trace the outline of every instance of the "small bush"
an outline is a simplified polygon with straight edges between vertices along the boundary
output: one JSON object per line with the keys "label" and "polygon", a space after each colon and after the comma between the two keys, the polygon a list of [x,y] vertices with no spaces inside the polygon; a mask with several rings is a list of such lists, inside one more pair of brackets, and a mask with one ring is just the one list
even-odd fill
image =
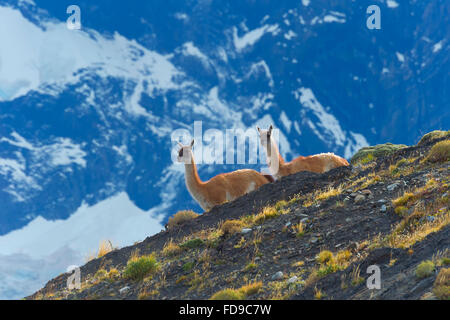
{"label": "small bush", "polygon": [[243,300],[245,299],[245,295],[241,292],[239,290],[233,289],[224,289],[214,294],[210,299],[213,300]]}
{"label": "small bush", "polygon": [[416,276],[421,279],[432,275],[435,269],[435,265],[432,261],[428,260],[421,262],[416,269]]}
{"label": "small bush", "polygon": [[138,257],[137,255],[133,255],[128,262],[124,272],[124,277],[127,278],[138,281],[144,279],[148,275],[152,274],[158,270],[159,265],[153,253],[152,255],[147,255]]}
{"label": "small bush", "polygon": [[256,224],[260,224],[267,220],[272,219],[280,215],[282,213],[274,207],[265,207],[263,210],[254,217],[254,223]]}
{"label": "small bush", "polygon": [[221,227],[221,231],[226,235],[230,235],[241,232],[241,231],[243,227],[243,222],[239,220],[228,220],[224,222]]}
{"label": "small bush", "polygon": [[435,144],[430,150],[427,157],[425,159],[426,162],[436,163],[449,161],[450,159],[450,140],[445,140]]}
{"label": "small bush", "polygon": [[408,211],[408,208],[404,206],[400,206],[396,207],[394,211],[396,211],[394,212],[400,216],[404,216],[407,215]]}
{"label": "small bush", "polygon": [[183,249],[171,239],[169,242],[167,242],[163,248],[162,253],[163,255],[168,257],[173,256],[175,256],[179,254],[183,251]]}
{"label": "small bush", "polygon": [[349,260],[352,254],[351,253],[349,250],[342,250],[337,253],[335,259],[337,263],[337,264],[342,265],[346,264]]}
{"label": "small bush", "polygon": [[245,285],[238,289],[225,289],[218,292],[213,295],[210,299],[213,300],[243,300],[247,298],[249,296],[258,293],[262,286],[262,282],[254,282],[256,283],[252,283]]}
{"label": "small bush", "polygon": [[328,263],[333,261],[333,255],[331,251],[325,250],[320,252],[317,258],[317,261],[322,264]]}
{"label": "small bush", "polygon": [[305,232],[305,228],[303,223],[301,222],[294,226],[295,233],[296,231],[296,236],[300,238],[300,237],[304,236]]}
{"label": "small bush", "polygon": [[105,240],[101,242],[99,246],[99,249],[97,257],[99,258],[114,250],[114,248],[110,240]]}
{"label": "small bush", "polygon": [[402,196],[395,199],[392,202],[395,207],[401,206],[405,206],[406,205],[410,202],[415,199],[415,198],[414,194],[409,192],[405,192]]}
{"label": "small bush", "polygon": [[245,296],[246,297],[250,296],[259,292],[259,291],[262,287],[263,283],[260,281],[258,282],[256,282],[245,285],[239,289]]}
{"label": "small bush", "polygon": [[202,247],[206,244],[205,243],[202,239],[196,238],[194,239],[188,240],[179,246],[182,248],[185,249],[193,249]]}
{"label": "small bush", "polygon": [[253,262],[248,263],[245,267],[244,270],[245,271],[249,271],[257,268],[257,264]]}
{"label": "small bush", "polygon": [[442,268],[439,273],[434,283],[433,290],[432,290],[434,294],[438,299],[445,300],[450,300],[450,268]]}
{"label": "small bush", "polygon": [[191,271],[194,267],[195,263],[193,262],[188,262],[184,264],[182,268],[183,270],[183,271],[187,272]]}
{"label": "small bush", "polygon": [[167,222],[168,229],[172,229],[180,226],[187,221],[193,220],[199,216],[200,215],[196,213],[191,210],[186,210],[184,211],[180,211],[170,218],[169,219],[168,224]]}

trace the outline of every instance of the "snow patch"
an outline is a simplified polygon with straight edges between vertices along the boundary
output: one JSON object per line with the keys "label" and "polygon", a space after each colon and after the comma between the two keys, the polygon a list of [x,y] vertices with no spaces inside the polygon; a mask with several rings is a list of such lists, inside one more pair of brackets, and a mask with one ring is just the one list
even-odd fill
{"label": "snow patch", "polygon": [[387,4],[388,8],[397,8],[399,5],[396,1],[392,0],[387,0]]}
{"label": "snow patch", "polygon": [[132,244],[158,232],[162,229],[162,208],[157,207],[145,212],[135,206],[131,201],[126,193],[120,193],[115,196],[91,206],[84,204],[71,216],[66,220],[47,221],[41,217],[36,218],[23,228],[0,237],[0,298],[11,298],[16,299],[32,293],[44,285],[47,280],[64,272],[69,265],[83,265],[87,257],[97,251],[100,242],[104,240],[110,240],[114,246],[121,247]]}
{"label": "snow patch", "polygon": [[273,25],[265,25],[261,27],[248,32],[241,37],[237,36],[237,29],[235,26],[233,29],[233,40],[235,48],[239,52],[247,47],[252,46],[263,36],[267,33],[271,33],[272,35],[276,35],[280,31],[278,24]]}

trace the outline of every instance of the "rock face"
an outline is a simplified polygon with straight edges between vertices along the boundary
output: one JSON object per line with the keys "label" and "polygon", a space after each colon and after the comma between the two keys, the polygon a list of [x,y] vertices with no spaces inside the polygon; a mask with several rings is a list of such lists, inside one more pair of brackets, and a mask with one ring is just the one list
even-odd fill
{"label": "rock face", "polygon": [[[380,156],[368,170],[342,167],[323,174],[302,172],[282,178],[234,201],[215,207],[210,211],[175,228],[164,231],[132,246],[115,250],[81,267],[81,290],[68,290],[66,286],[68,274],[64,274],[48,282],[45,287],[28,298],[39,299],[208,299],[219,291],[231,288],[236,289],[249,284],[249,279],[254,279],[254,285],[259,288],[245,299],[315,299],[317,290],[321,290],[323,299],[435,299],[440,297],[434,286],[437,274],[448,267],[450,256],[450,214],[448,206],[448,180],[449,161],[430,164],[424,161],[433,143],[394,151],[387,157]],[[238,220],[252,232],[220,233],[221,221]],[[147,269],[143,263],[139,269],[144,272],[135,281],[128,278],[130,262],[136,263],[140,255],[151,265]],[[370,289],[366,284],[374,267],[381,272],[381,289]],[[432,260],[434,271],[421,278],[416,277],[416,270],[421,261]],[[403,166],[400,172],[390,172],[391,164],[408,159],[409,166]],[[400,174],[404,183],[398,183],[396,188],[389,191],[386,187],[397,182]],[[357,196],[365,198],[362,206]],[[347,195],[355,192],[355,199]],[[374,172],[380,179],[373,180]]]}

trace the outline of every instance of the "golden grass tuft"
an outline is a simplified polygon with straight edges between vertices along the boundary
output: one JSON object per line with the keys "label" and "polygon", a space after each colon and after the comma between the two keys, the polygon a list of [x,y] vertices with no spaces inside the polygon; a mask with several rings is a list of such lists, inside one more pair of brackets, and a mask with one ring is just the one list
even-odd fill
{"label": "golden grass tuft", "polygon": [[183,210],[185,211],[180,211],[175,214],[174,216],[170,217],[167,225],[169,230],[180,226],[186,222],[194,219],[198,217],[200,215],[190,210]]}
{"label": "golden grass tuft", "polygon": [[342,193],[343,189],[342,185],[340,185],[336,187],[328,187],[325,191],[319,190],[318,190],[308,197],[308,198],[303,204],[304,207],[308,207],[320,201],[322,201],[332,197],[334,197]]}
{"label": "golden grass tuft", "polygon": [[227,220],[222,224],[220,228],[224,235],[230,235],[235,234],[241,232],[242,228],[244,227],[244,223],[240,220]]}
{"label": "golden grass tuft", "polygon": [[254,216],[253,221],[256,224],[260,224],[264,223],[264,221],[275,218],[281,214],[281,211],[279,211],[274,207],[264,207],[262,211]]}
{"label": "golden grass tuft", "polygon": [[434,294],[438,299],[445,300],[450,300],[450,268],[442,268],[437,276],[433,286],[433,290],[432,290]]}
{"label": "golden grass tuft", "polygon": [[241,287],[242,288],[236,289],[224,289],[214,294],[210,299],[211,300],[243,300],[247,298],[249,296],[258,293],[262,287],[262,282],[253,282],[255,283],[250,283]]}
{"label": "golden grass tuft", "polygon": [[426,162],[434,163],[438,163],[445,162],[450,160],[450,140],[445,140],[437,143],[431,148],[427,156],[424,160]]}
{"label": "golden grass tuft", "polygon": [[164,245],[162,252],[163,255],[167,257],[175,256],[179,254],[183,251],[183,249],[171,239]]}

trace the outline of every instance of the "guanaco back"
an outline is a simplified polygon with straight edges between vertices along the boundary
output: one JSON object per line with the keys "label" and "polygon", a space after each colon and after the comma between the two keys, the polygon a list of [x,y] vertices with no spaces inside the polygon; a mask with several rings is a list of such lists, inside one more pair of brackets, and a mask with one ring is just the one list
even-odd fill
{"label": "guanaco back", "polygon": [[268,130],[264,130],[257,127],[259,133],[261,144],[266,149],[266,158],[271,174],[277,179],[301,171],[309,171],[319,173],[323,173],[335,168],[342,166],[348,166],[349,164],[347,160],[332,153],[324,153],[303,157],[305,156],[300,156],[290,162],[285,162],[283,158],[280,154],[275,140],[272,135],[273,126],[271,125]]}

